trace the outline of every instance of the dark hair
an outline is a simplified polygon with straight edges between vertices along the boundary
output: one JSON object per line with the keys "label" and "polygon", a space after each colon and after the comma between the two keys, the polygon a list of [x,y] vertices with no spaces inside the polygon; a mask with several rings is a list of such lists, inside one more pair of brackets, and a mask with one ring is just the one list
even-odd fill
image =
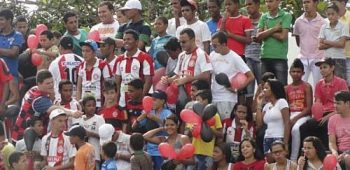
{"label": "dark hair", "polygon": [[173,37],[169,39],[164,45],[164,49],[172,51],[177,51],[175,50],[179,49],[181,50],[181,46],[177,38],[175,37]]}
{"label": "dark hair", "polygon": [[285,143],[284,142],[280,140],[277,140],[275,141],[271,144],[270,149],[272,152],[272,147],[278,145],[282,146],[283,149],[285,149]]}
{"label": "dark hair", "polygon": [[256,141],[255,143],[254,139],[250,138],[246,138],[244,139],[240,142],[239,149],[239,154],[238,161],[244,161],[245,159],[242,153],[242,144],[246,141],[250,143],[255,151],[254,156],[255,159],[258,160],[262,160],[263,158],[263,156],[257,146]]}
{"label": "dark hair", "polygon": [[73,11],[69,11],[65,13],[63,17],[64,24],[65,23],[69,22],[68,21],[68,18],[73,17],[77,17],[77,13]]}
{"label": "dark hair", "polygon": [[348,0],[336,0],[339,2],[345,2],[343,3],[347,4]]}
{"label": "dark hair", "polygon": [[276,79],[269,79],[268,78],[267,83],[269,83],[271,91],[274,96],[277,100],[282,98],[285,99],[286,99],[286,97],[283,84],[280,81]]}
{"label": "dark hair", "polygon": [[130,138],[130,145],[132,149],[136,151],[140,151],[143,150],[144,144],[144,140],[143,136],[139,133],[133,133]]}
{"label": "dark hair", "polygon": [[58,85],[59,89],[59,91],[60,93],[64,85],[72,85],[73,87],[73,83],[69,80],[63,80],[59,82],[59,87]]}
{"label": "dark hair", "polygon": [[50,40],[52,40],[54,37],[53,33],[51,31],[47,30],[43,31],[40,35],[46,35],[46,37]]}
{"label": "dark hair", "polygon": [[85,106],[88,101],[94,101],[96,104],[96,100],[94,96],[92,95],[88,95],[90,94],[86,95],[83,97],[82,104],[82,106]]}
{"label": "dark hair", "polygon": [[220,9],[221,5],[221,1],[219,0],[208,0],[208,2],[214,2]]}
{"label": "dark hair", "polygon": [[[215,145],[215,147],[218,147],[223,153],[225,157],[226,163],[228,163],[232,162],[232,155],[230,146],[226,143],[223,143]],[[218,169],[218,162],[215,162],[214,160],[213,166],[214,167],[211,169],[216,170]]]}
{"label": "dark hair", "polygon": [[114,11],[114,7],[112,3],[113,2],[107,1],[102,1],[98,6],[98,7],[107,6],[107,7],[110,11]]}
{"label": "dark hair", "polygon": [[212,41],[214,39],[218,39],[219,43],[222,44],[227,44],[227,34],[224,32],[220,31],[215,33],[212,35]]}
{"label": "dark hair", "polygon": [[332,10],[336,11],[337,14],[339,14],[339,10],[338,6],[334,3],[331,3],[327,6],[326,10],[330,9],[334,9]]}
{"label": "dark hair", "polygon": [[239,4],[241,2],[238,0],[229,0],[235,4]]}
{"label": "dark hair", "polygon": [[296,58],[293,62],[291,66],[290,65],[291,70],[293,68],[298,68],[302,70],[303,73],[304,71],[304,66],[302,62],[299,58]]}
{"label": "dark hair", "polygon": [[268,79],[275,79],[276,77],[274,73],[270,72],[266,72],[262,75],[262,79],[260,79],[264,82],[267,82]]}
{"label": "dark hair", "polygon": [[180,125],[178,124],[180,123],[178,118],[177,115],[173,114],[171,114],[165,118],[164,123],[164,125],[166,120],[170,120],[173,121],[176,125]]}
{"label": "dark hair", "polygon": [[131,81],[128,83],[128,85],[133,87],[137,89],[143,89],[144,84],[142,80],[140,79],[136,79]]}
{"label": "dark hair", "polygon": [[[260,0],[251,0],[256,4],[260,4]],[[318,1],[316,0],[315,0],[313,1]]]}
{"label": "dark hair", "polygon": [[115,155],[117,151],[117,147],[115,143],[113,142],[110,142],[106,143],[103,145],[102,146],[103,153],[109,158],[114,158]]}
{"label": "dark hair", "polygon": [[248,122],[252,121],[253,118],[251,117],[253,117],[251,113],[251,108],[249,107],[248,106],[245,102],[237,102],[234,106],[230,116],[230,119],[233,120],[235,116],[235,112],[237,111],[238,107],[239,106],[243,106],[247,108],[247,115],[246,119]]}
{"label": "dark hair", "polygon": [[195,38],[195,32],[190,28],[187,28],[183,29],[180,33],[180,35],[187,34],[191,40],[192,39]]}
{"label": "dark hair", "polygon": [[335,97],[334,97],[336,101],[341,101],[346,102],[350,101],[350,92],[346,91],[339,91],[335,93]]}
{"label": "dark hair", "polygon": [[42,69],[38,71],[36,75],[36,81],[38,83],[36,84],[41,83],[45,80],[51,78],[52,78],[52,76],[51,72],[46,69]]}
{"label": "dark hair", "polygon": [[61,33],[58,31],[53,31],[52,33],[55,38],[60,39],[62,37],[62,33]]}
{"label": "dark hair", "polygon": [[28,22],[25,16],[23,15],[19,15],[21,16],[17,16],[16,19],[15,23],[21,22],[25,22],[28,23]]}
{"label": "dark hair", "polygon": [[104,82],[104,87],[103,85],[104,89],[102,90],[107,91],[108,91],[112,90],[117,91],[116,84],[115,80],[110,78],[108,80],[107,78]]}
{"label": "dark hair", "polygon": [[199,90],[203,90],[210,89],[210,86],[208,82],[204,80],[196,80],[192,82],[191,85],[192,86],[196,87],[198,91]]}
{"label": "dark hair", "polygon": [[5,134],[4,127],[2,126],[0,126],[0,136],[5,136]]}
{"label": "dark hair", "polygon": [[200,97],[204,100],[207,99],[209,104],[210,103],[212,102],[212,95],[210,90],[200,90],[196,95],[196,97]]}
{"label": "dark hair", "polygon": [[156,20],[160,20],[166,25],[168,25],[168,19],[167,18],[163,16],[160,16],[156,18]]}
{"label": "dark hair", "polygon": [[[312,144],[314,147],[315,148],[317,157],[321,160],[322,163],[327,154],[326,151],[325,147],[322,142],[318,137],[312,136],[308,136],[310,137],[306,137],[303,142],[308,142],[312,143]],[[303,168],[304,170],[308,169],[308,164],[306,161],[305,164]]]}
{"label": "dark hair", "polygon": [[30,127],[34,127],[37,122],[42,122],[42,119],[36,116],[34,116],[31,118],[26,122],[28,126],[29,125]]}
{"label": "dark hair", "polygon": [[25,156],[24,153],[15,151],[16,152],[11,153],[8,159],[9,164],[11,168],[15,168],[13,166],[14,163],[18,163],[18,162],[22,156]]}
{"label": "dark hair", "polygon": [[124,34],[124,35],[127,34],[131,34],[135,40],[139,40],[139,33],[136,31],[132,29],[129,29],[125,31]]}
{"label": "dark hair", "polygon": [[14,17],[14,16],[13,12],[9,9],[5,8],[5,9],[0,10],[0,17],[4,17],[6,20],[10,20],[13,21]]}

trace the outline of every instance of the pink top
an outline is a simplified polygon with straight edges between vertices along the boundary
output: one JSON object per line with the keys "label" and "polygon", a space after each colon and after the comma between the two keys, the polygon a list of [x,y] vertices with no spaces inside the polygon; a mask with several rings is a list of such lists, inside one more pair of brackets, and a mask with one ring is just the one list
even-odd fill
{"label": "pink top", "polygon": [[290,111],[291,112],[301,112],[307,107],[306,100],[306,91],[305,93],[306,84],[304,81],[303,83],[297,86],[294,86],[291,84],[286,87],[287,95]]}
{"label": "pink top", "polygon": [[336,137],[336,141],[338,149],[338,151],[342,151],[343,152],[349,150],[350,150],[350,125],[349,127],[350,121],[350,117],[343,117],[339,114],[336,114],[331,117],[330,118],[328,124],[328,134],[331,135],[335,135]]}
{"label": "pink top", "polygon": [[298,56],[299,58],[316,59],[320,59],[324,57],[324,51],[322,50],[318,50],[319,40],[319,35],[321,26],[326,23],[325,19],[323,18],[317,13],[317,15],[315,19],[309,20],[305,17],[305,13],[301,16],[295,21],[294,30],[293,34],[299,36],[300,38],[300,52]]}
{"label": "pink top", "polygon": [[324,79],[318,80],[320,81],[316,84],[315,91],[315,99],[320,99],[324,107],[323,108],[324,113],[327,112],[331,112],[335,111],[333,98],[334,100],[334,94],[339,91],[349,91],[348,86],[345,80],[336,76],[334,76],[332,81],[328,83],[326,83]]}

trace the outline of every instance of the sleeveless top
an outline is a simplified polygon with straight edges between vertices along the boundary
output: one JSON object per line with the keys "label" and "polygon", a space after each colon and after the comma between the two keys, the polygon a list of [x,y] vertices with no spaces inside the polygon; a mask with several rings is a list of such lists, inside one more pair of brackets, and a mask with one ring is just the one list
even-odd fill
{"label": "sleeveless top", "polygon": [[[289,170],[291,165],[291,161],[289,160],[287,160],[287,164],[285,170]],[[272,170],[277,170],[277,163],[273,163],[273,165]]]}
{"label": "sleeveless top", "polygon": [[288,98],[288,102],[290,107],[290,112],[300,112],[305,108],[307,107],[306,98],[305,92],[306,84],[307,83],[303,82],[298,86],[288,85],[286,89]]}

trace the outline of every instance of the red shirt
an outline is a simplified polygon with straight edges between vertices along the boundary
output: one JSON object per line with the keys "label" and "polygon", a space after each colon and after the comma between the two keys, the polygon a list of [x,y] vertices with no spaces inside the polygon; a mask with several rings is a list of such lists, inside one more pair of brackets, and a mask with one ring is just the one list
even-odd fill
{"label": "red shirt", "polygon": [[238,162],[235,164],[234,165],[232,169],[233,170],[264,170],[264,166],[265,162],[264,160],[260,160],[249,164],[245,164],[241,161],[242,162]]}
{"label": "red shirt", "polygon": [[[227,32],[242,36],[246,36],[246,32],[253,30],[253,26],[249,18],[245,16],[240,15],[236,17],[231,17],[227,18],[225,25],[225,27],[224,27]],[[227,46],[239,55],[241,55],[241,56],[245,54],[245,43],[237,42],[239,41],[232,39],[234,38],[228,38]],[[220,19],[218,23],[218,28],[220,28],[222,23],[222,19]]]}
{"label": "red shirt", "polygon": [[12,75],[10,73],[8,68],[6,64],[3,60],[3,59],[0,58],[0,102],[4,102],[6,101],[1,101],[3,95],[4,85],[10,81],[11,79],[12,81]]}
{"label": "red shirt", "polygon": [[315,99],[320,99],[321,102],[324,107],[323,108],[324,113],[327,112],[331,112],[335,111],[334,102],[334,95],[336,92],[344,90],[345,91],[349,91],[347,83],[345,80],[336,76],[335,75],[331,81],[332,82],[326,83],[324,79],[322,79],[316,84],[315,91]]}
{"label": "red shirt", "polygon": [[116,106],[108,107],[109,108],[105,107],[101,108],[98,114],[102,116],[105,120],[106,123],[108,123],[112,124],[115,128],[117,130],[121,130],[122,128],[122,123],[126,121],[127,120],[127,116],[126,112],[121,110],[118,108],[118,104],[114,105]]}
{"label": "red shirt", "polygon": [[290,110],[290,112],[300,112],[305,108],[307,107],[306,98],[306,91],[305,93],[306,85],[307,85],[304,81],[303,83],[297,86],[292,85],[288,85],[286,88],[288,101]]}

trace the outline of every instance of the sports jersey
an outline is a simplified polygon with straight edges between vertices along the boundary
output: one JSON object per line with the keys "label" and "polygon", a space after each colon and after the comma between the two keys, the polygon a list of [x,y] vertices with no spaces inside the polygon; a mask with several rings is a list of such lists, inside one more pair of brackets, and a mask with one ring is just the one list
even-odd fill
{"label": "sports jersey", "polygon": [[55,98],[55,99],[59,99],[60,97],[58,86],[60,81],[64,80],[68,80],[72,82],[73,84],[73,96],[75,96],[77,91],[76,87],[77,81],[77,66],[79,66],[84,60],[83,58],[75,54],[71,53],[67,54],[64,54],[58,57],[50,63],[49,70],[50,71],[53,77],[54,82]]}
{"label": "sports jersey", "polygon": [[[82,109],[79,102],[76,100],[72,98],[69,102],[64,102],[60,99],[54,101],[54,104],[57,105],[62,106],[67,109],[74,110],[72,111],[82,110]],[[67,119],[67,130],[70,129],[71,126],[78,123],[78,125],[81,121],[82,123],[82,118],[76,118],[69,116]]]}
{"label": "sports jersey", "polygon": [[142,101],[135,101],[130,99],[130,101],[129,99],[126,105],[126,111],[128,116],[128,120],[129,120],[131,125],[136,121],[137,117],[141,115],[143,110],[143,108]]}
{"label": "sports jersey", "polygon": [[100,115],[104,118],[105,122],[111,124],[117,130],[122,130],[122,123],[126,121],[127,119],[126,111],[121,110],[118,108],[118,104],[115,105],[110,107],[102,107],[99,111],[99,115]]}
{"label": "sports jersey", "polygon": [[90,93],[93,94],[96,100],[96,107],[101,107],[102,105],[102,83],[104,78],[107,78],[111,76],[109,76],[109,72],[105,72],[103,71],[105,66],[106,66],[106,62],[100,59],[96,59],[96,61],[92,68],[93,69],[88,70],[85,61],[81,63],[81,64],[78,68],[78,76],[82,78],[82,93],[81,95],[82,97],[86,95],[86,93]]}
{"label": "sports jersey", "polygon": [[2,92],[3,94],[4,85],[10,81],[11,79],[12,81],[12,75],[11,75],[7,66],[4,60],[0,58],[0,102],[4,102],[6,101],[1,101],[3,95]]}
{"label": "sports jersey", "polygon": [[[93,117],[87,118],[86,115],[83,115],[83,122],[82,126],[88,131],[89,131],[93,132],[97,134],[99,133],[98,130],[101,125],[105,124],[105,121],[102,116],[94,114],[96,115],[91,116]],[[99,138],[93,137],[89,137],[88,140],[88,142],[94,146],[95,150],[95,160],[100,160],[100,147]]]}
{"label": "sports jersey", "polygon": [[119,23],[116,21],[112,22],[114,23],[108,24],[99,23],[95,25],[91,28],[90,32],[97,30],[99,33],[101,41],[102,40],[108,37],[113,38],[116,36],[119,28]]}
{"label": "sports jersey", "polygon": [[[108,72],[110,76],[110,77],[114,77],[116,72],[117,67],[117,63],[116,60],[117,62],[117,58],[116,56],[113,60],[108,63],[104,68],[103,72]],[[106,62],[107,63],[107,60],[103,60]]]}
{"label": "sports jersey", "polygon": [[135,79],[139,79],[144,80],[144,75],[153,76],[154,74],[154,69],[152,57],[148,54],[139,50],[132,56],[127,58],[126,52],[122,55],[118,56],[117,61],[117,66],[116,75],[121,77],[122,80],[120,88],[120,95],[119,104],[122,108],[126,106],[126,102],[128,99],[126,95],[127,89],[127,84],[131,81]]}

